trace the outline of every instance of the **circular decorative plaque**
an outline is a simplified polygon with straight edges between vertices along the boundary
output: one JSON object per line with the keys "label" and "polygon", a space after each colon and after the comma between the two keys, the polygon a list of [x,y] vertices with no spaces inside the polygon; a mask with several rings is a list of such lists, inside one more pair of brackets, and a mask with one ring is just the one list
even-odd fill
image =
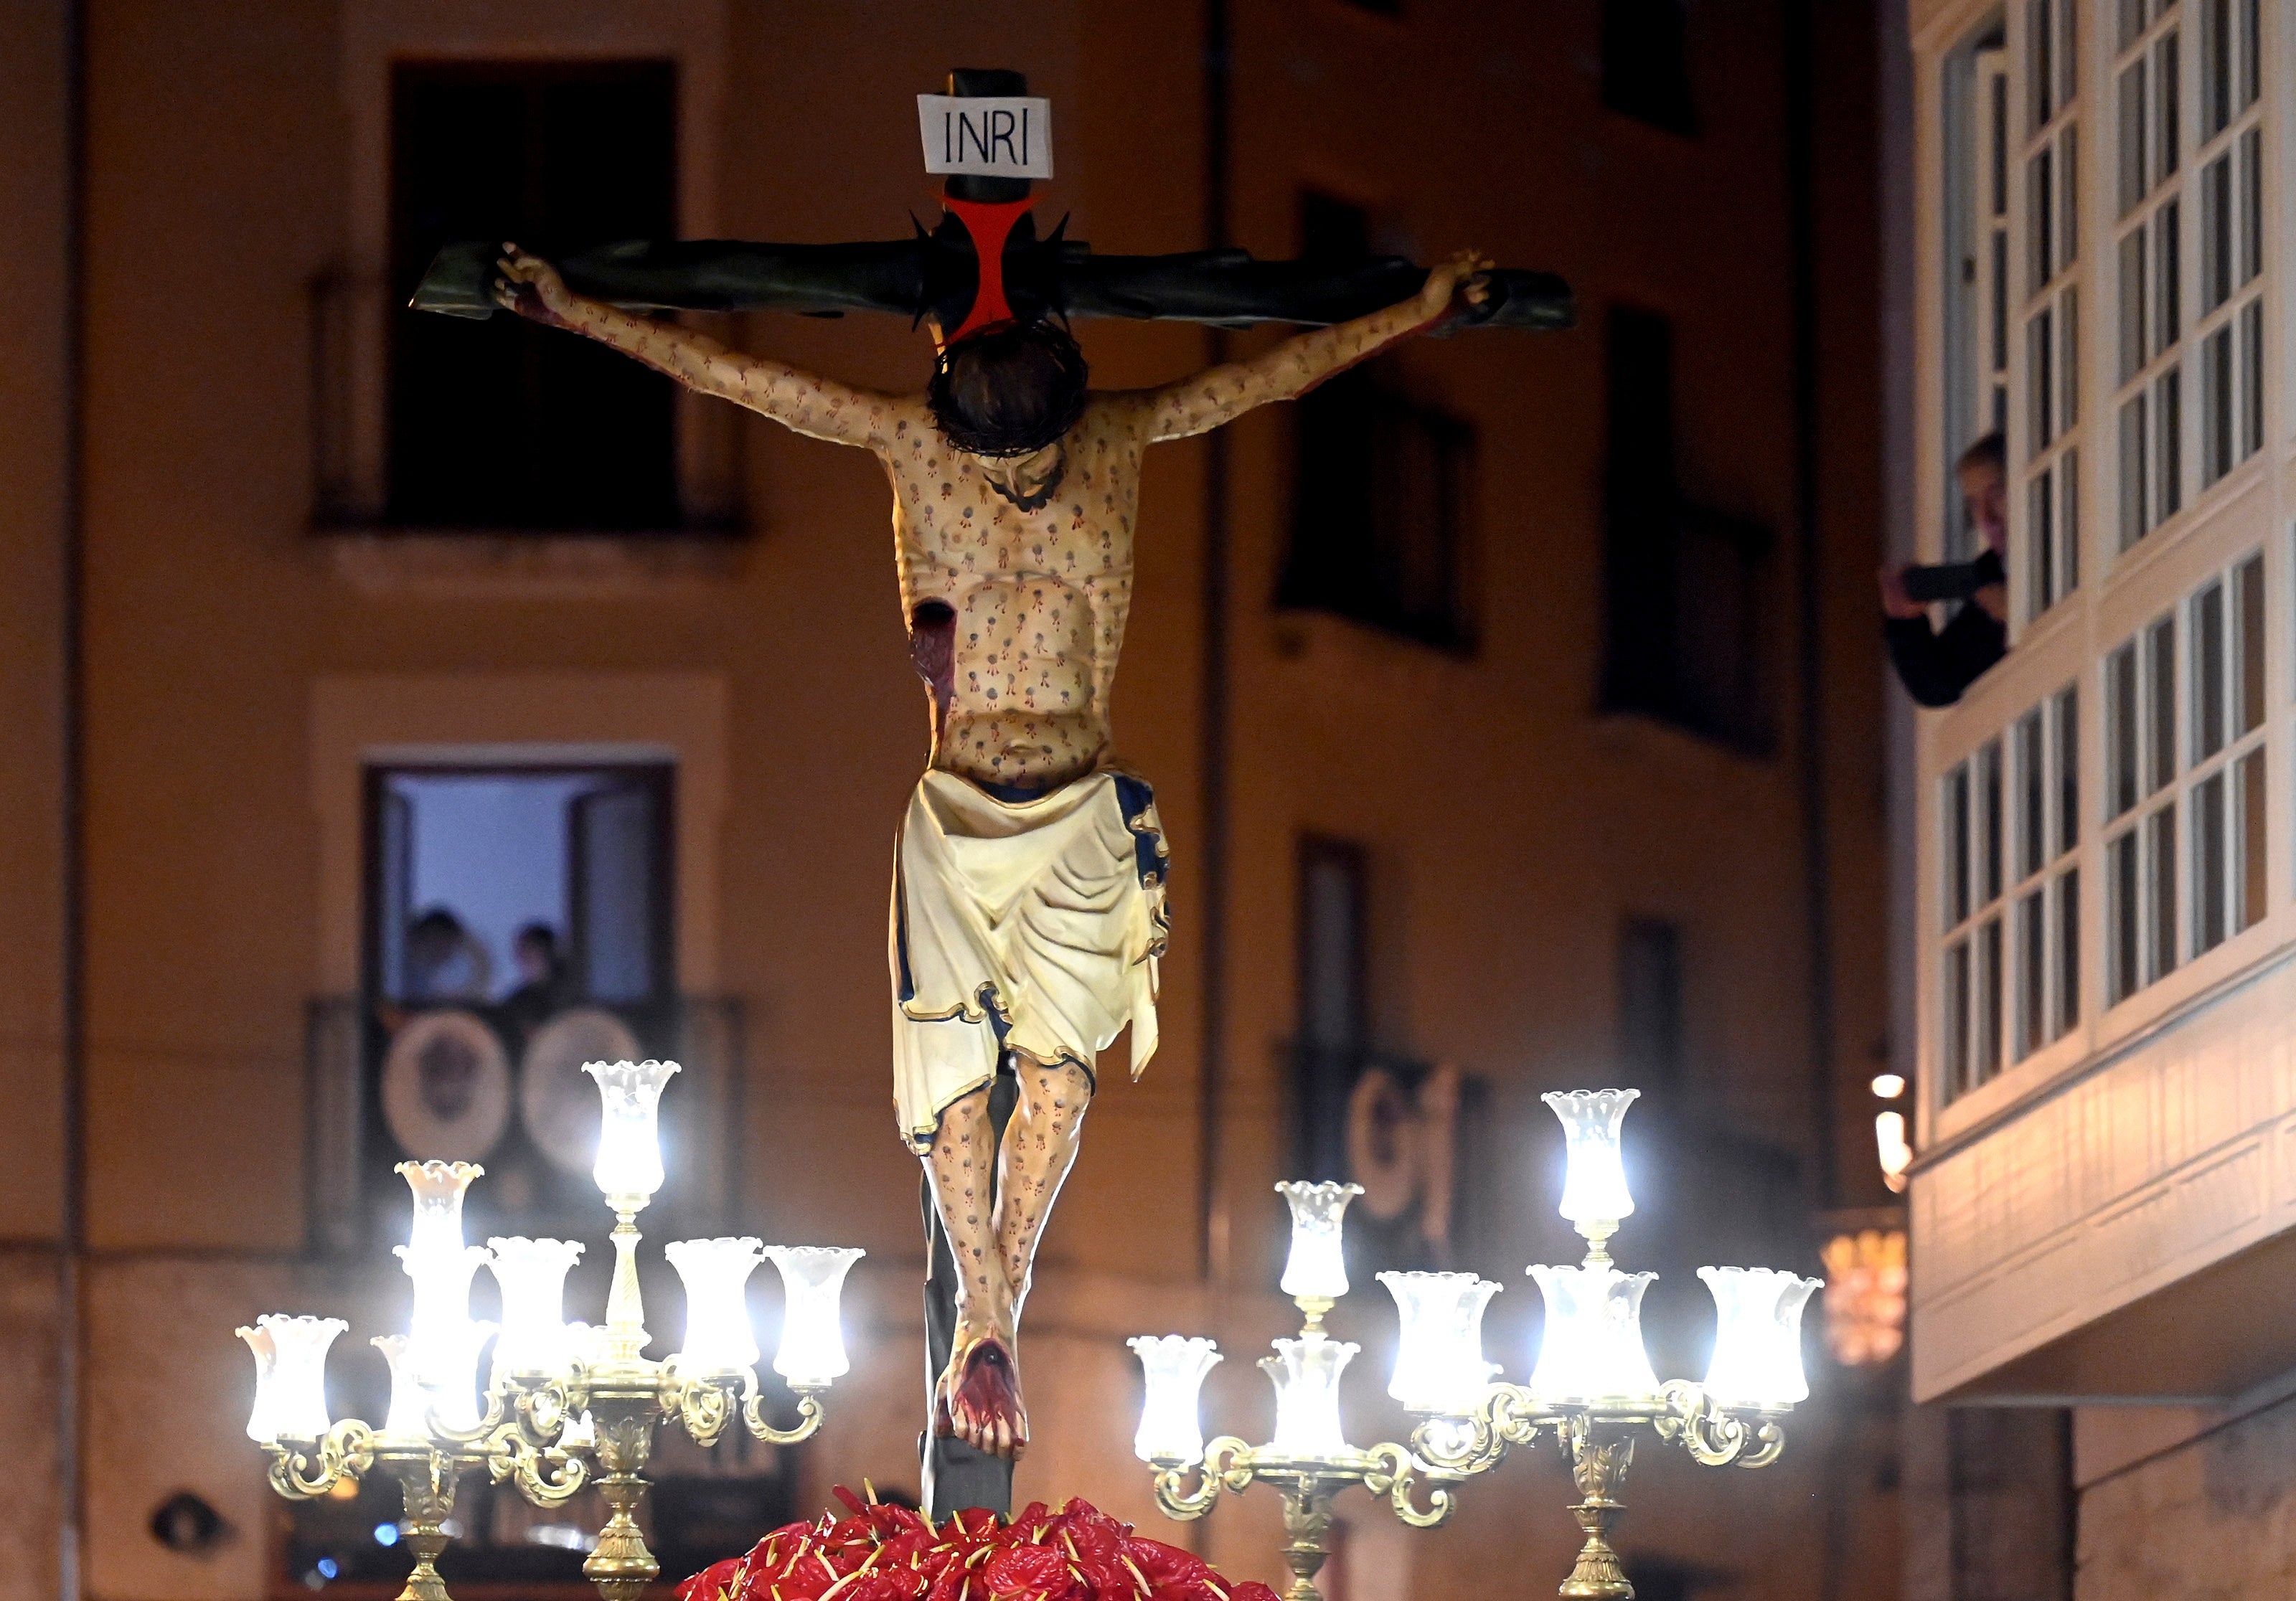
{"label": "circular decorative plaque", "polygon": [[498,1143],[509,1120],[512,1084],[507,1056],[496,1032],[473,1013],[457,1009],[422,1012],[399,1029],[389,1046],[381,1073],[381,1107],[390,1132],[407,1155],[419,1160],[479,1161]]}
{"label": "circular decorative plaque", "polygon": [[586,1062],[637,1061],[643,1054],[636,1036],[619,1018],[601,1008],[583,1007],[559,1013],[533,1033],[521,1068],[520,1110],[529,1136],[553,1164],[572,1174],[586,1176],[594,1164],[602,1120],[600,1095],[596,1083],[580,1070]]}

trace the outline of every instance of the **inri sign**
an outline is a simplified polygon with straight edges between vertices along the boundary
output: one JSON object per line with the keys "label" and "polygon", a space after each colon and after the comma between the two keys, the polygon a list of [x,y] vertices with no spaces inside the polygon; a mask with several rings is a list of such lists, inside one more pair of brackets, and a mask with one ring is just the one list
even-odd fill
{"label": "inri sign", "polygon": [[960,175],[1046,179],[1053,177],[1050,101],[1035,97],[967,97],[921,94],[917,97],[925,168],[929,175]]}

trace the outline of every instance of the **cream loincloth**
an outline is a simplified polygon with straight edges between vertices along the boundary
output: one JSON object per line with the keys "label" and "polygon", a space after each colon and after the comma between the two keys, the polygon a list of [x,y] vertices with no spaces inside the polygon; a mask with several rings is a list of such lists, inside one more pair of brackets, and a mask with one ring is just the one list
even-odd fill
{"label": "cream loincloth", "polygon": [[992,1081],[1001,1051],[1012,1048],[1044,1062],[1071,1061],[1093,1076],[1097,1055],[1130,1023],[1132,1074],[1136,1079],[1156,1049],[1158,970],[1166,939],[1166,853],[1148,784],[1130,775],[1104,768],[1030,802],[1005,803],[956,775],[929,770],[916,788],[898,837],[889,945],[893,988],[894,1097],[902,1135],[919,1151],[928,1148],[946,1107]]}

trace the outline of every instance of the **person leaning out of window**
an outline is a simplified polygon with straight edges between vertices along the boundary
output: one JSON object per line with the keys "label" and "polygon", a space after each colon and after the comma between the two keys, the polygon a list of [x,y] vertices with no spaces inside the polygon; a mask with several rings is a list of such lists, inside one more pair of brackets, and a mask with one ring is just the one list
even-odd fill
{"label": "person leaning out of window", "polygon": [[[1970,522],[1980,534],[1984,547],[1971,562],[1936,567],[1904,566],[1880,574],[1885,639],[1893,665],[1908,694],[1921,706],[1937,707],[1955,704],[1966,688],[2006,654],[2006,511],[2005,453],[2003,436],[1996,430],[1972,444],[1956,462],[1956,476]],[[1931,628],[1929,604],[1949,599],[1962,601],[1942,631]]]}

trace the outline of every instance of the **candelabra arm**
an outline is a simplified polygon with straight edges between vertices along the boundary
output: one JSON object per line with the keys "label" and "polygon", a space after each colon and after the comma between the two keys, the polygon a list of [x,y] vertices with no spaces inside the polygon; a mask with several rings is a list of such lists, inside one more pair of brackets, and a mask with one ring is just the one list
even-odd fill
{"label": "candelabra arm", "polygon": [[1634,1591],[1606,1535],[1626,1509],[1617,1496],[1632,1459],[1633,1435],[1627,1430],[1576,1414],[1567,1425],[1574,1480],[1582,1499],[1570,1509],[1587,1537],[1570,1577],[1558,1593],[1573,1601],[1632,1601]]}
{"label": "candelabra arm", "polygon": [[1784,1437],[1783,1430],[1774,1419],[1764,1417],[1754,1426],[1752,1433],[1758,1444],[1754,1450],[1740,1458],[1738,1465],[1747,1468],[1759,1468],[1767,1466],[1776,1460],[1784,1449]]}
{"label": "candelabra arm", "polygon": [[1194,1486],[1188,1484],[1192,1469],[1184,1464],[1160,1467],[1153,1483],[1159,1508],[1175,1520],[1190,1521],[1201,1517],[1212,1507],[1223,1488],[1237,1494],[1248,1488],[1254,1476],[1249,1444],[1238,1436],[1221,1436],[1208,1443],[1202,1459],[1193,1466]]}
{"label": "candelabra arm", "polygon": [[767,1421],[764,1393],[756,1390],[753,1382],[740,1412],[745,1427],[757,1439],[774,1445],[794,1445],[809,1438],[823,1426],[824,1410],[817,1390],[810,1386],[792,1386],[798,1398],[799,1422],[793,1428],[783,1430],[775,1428]]}
{"label": "candelabra arm", "polygon": [[663,1368],[662,1410],[676,1417],[688,1436],[706,1450],[714,1445],[735,1414],[741,1398],[754,1398],[757,1382],[753,1371],[728,1374],[679,1375],[674,1359]]}
{"label": "candelabra arm", "polygon": [[496,1483],[511,1482],[526,1499],[539,1507],[555,1507],[567,1501],[591,1481],[585,1460],[558,1447],[538,1447],[516,1431],[506,1431],[496,1438],[488,1462],[489,1477]]}
{"label": "candelabra arm", "polygon": [[1396,1516],[1407,1525],[1417,1528],[1437,1528],[1447,1522],[1455,1508],[1455,1498],[1450,1489],[1431,1474],[1426,1508],[1421,1508],[1414,1499],[1414,1469],[1421,1466],[1407,1447],[1393,1442],[1383,1442],[1370,1448],[1366,1454],[1374,1464],[1362,1479],[1365,1491],[1375,1496],[1386,1496]]}
{"label": "candelabra arm", "polygon": [[362,1421],[349,1417],[335,1424],[316,1442],[275,1442],[266,1448],[272,1459],[268,1480],[276,1492],[288,1499],[311,1499],[325,1495],[345,1477],[356,1481],[370,1468],[373,1460],[373,1430]]}
{"label": "candelabra arm", "polygon": [[1409,1444],[1418,1460],[1445,1478],[1456,1480],[1483,1473],[1496,1466],[1512,1447],[1534,1445],[1540,1428],[1560,1421],[1560,1415],[1546,1408],[1524,1386],[1503,1384],[1491,1385],[1474,1412],[1464,1417],[1427,1417],[1414,1429]]}

